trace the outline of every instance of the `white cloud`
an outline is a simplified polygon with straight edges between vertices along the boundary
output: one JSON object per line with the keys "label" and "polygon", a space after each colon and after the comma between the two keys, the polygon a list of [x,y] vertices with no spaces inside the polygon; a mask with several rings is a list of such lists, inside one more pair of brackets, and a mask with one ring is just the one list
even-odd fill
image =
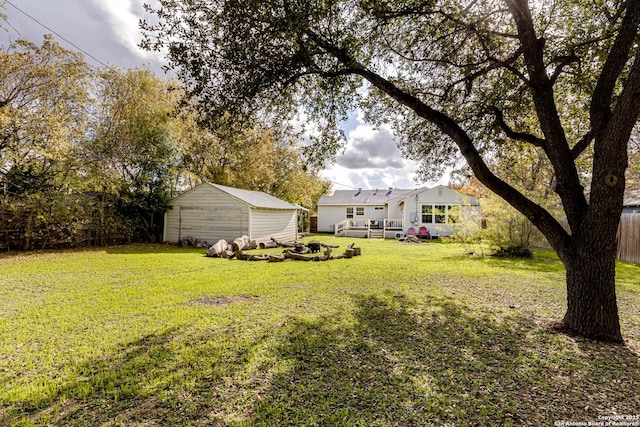
{"label": "white cloud", "polygon": [[113,33],[117,40],[131,53],[138,57],[151,60],[158,60],[158,55],[154,52],[143,51],[139,46],[142,39],[142,34],[139,28],[139,19],[146,14],[141,4],[144,2],[137,0],[93,0],[91,1],[105,13],[105,17],[110,26]]}
{"label": "white cloud", "polygon": [[361,112],[357,112],[349,120],[352,129],[345,129],[347,142],[344,153],[338,156],[334,164],[329,166],[322,172],[321,176],[333,182],[334,189],[356,188],[379,189],[391,187],[398,188],[411,189],[423,186],[421,182],[416,181],[417,163],[403,158],[401,153],[396,144],[393,132],[387,126],[377,129],[370,125],[364,123]]}

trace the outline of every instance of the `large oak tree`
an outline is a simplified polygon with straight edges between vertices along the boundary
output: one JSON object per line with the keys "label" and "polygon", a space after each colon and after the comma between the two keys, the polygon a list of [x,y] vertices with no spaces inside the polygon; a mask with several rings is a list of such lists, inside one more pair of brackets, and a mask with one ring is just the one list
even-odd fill
{"label": "large oak tree", "polygon": [[[316,154],[333,155],[341,146],[336,124],[354,107],[362,108],[372,121],[393,123],[405,154],[422,160],[425,175],[436,173],[454,162],[460,152],[479,181],[523,213],[547,238],[566,267],[568,302],[564,325],[579,334],[601,340],[621,341],[615,286],[616,233],[622,206],[629,137],[640,113],[640,63],[638,39],[640,0],[567,1],[487,0],[211,0],[159,0],[153,9],[158,22],[141,24],[147,36],[144,46],[150,49],[167,49],[169,64],[187,84],[190,95],[197,97],[203,110],[214,116],[227,112],[242,116],[261,111],[292,113],[302,110],[324,130],[316,140]],[[489,161],[515,143],[528,144],[545,153],[555,173],[554,187],[569,225],[568,232],[553,215],[491,169]],[[589,175],[580,175],[576,163],[587,150],[594,154]]]}

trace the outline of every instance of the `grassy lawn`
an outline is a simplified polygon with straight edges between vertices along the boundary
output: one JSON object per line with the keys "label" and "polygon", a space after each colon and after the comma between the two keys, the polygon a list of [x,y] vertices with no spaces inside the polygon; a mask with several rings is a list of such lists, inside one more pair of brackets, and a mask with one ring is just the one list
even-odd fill
{"label": "grassy lawn", "polygon": [[433,241],[416,245],[397,242],[320,236],[319,240],[345,247],[353,241],[362,248],[362,257],[321,262],[267,263],[205,258],[203,250],[158,246],[144,246],[0,256],[0,425],[121,426],[463,426],[554,425],[555,421],[596,422],[600,416],[640,415],[640,265],[618,264],[618,296],[626,346],[607,345],[555,333],[549,325],[565,313],[564,268],[550,251],[537,251],[532,261],[463,256],[462,247]]}

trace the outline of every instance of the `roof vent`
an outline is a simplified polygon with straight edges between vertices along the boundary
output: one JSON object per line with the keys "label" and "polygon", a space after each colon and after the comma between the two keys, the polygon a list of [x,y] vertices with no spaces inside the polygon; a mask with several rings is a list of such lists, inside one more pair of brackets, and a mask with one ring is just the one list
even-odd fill
{"label": "roof vent", "polygon": [[389,187],[388,189],[388,193],[387,191],[386,196],[388,196],[392,193],[393,189],[393,187]]}
{"label": "roof vent", "polygon": [[373,195],[376,195],[378,191],[377,187],[374,191]]}
{"label": "roof vent", "polygon": [[362,193],[362,188],[358,188],[358,190],[356,194],[353,196],[357,196],[360,195],[361,191]]}

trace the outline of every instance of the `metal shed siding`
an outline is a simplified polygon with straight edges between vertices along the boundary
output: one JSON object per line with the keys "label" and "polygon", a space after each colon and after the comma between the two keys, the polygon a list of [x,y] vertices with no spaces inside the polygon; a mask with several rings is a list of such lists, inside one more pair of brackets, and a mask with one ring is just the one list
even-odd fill
{"label": "metal shed siding", "polygon": [[295,241],[297,237],[297,211],[293,210],[279,210],[251,209],[251,223],[250,238],[259,242],[264,242],[269,241],[271,237],[279,240],[290,241]]}
{"label": "metal shed siding", "polygon": [[212,243],[220,239],[230,240],[245,234],[249,234],[249,206],[224,192],[210,185],[201,185],[173,200],[169,205],[173,207],[165,213],[164,238],[165,241],[175,242],[188,236]]}

